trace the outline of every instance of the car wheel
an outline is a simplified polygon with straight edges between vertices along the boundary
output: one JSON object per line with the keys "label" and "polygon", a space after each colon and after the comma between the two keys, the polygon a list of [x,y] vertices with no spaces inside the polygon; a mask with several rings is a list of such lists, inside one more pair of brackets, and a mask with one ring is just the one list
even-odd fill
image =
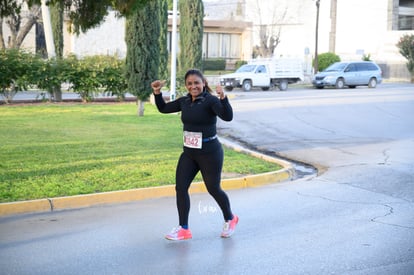
{"label": "car wheel", "polygon": [[286,80],[281,80],[279,84],[279,90],[283,91],[287,90],[288,86],[288,81]]}
{"label": "car wheel", "polygon": [[233,87],[229,86],[225,86],[227,87],[224,87],[225,91],[229,91],[229,92],[233,90]]}
{"label": "car wheel", "polygon": [[338,78],[336,82],[335,87],[338,89],[343,89],[345,85],[344,80],[343,78]]}
{"label": "car wheel", "polygon": [[377,84],[377,81],[375,77],[373,77],[369,80],[368,87],[371,88],[376,88]]}
{"label": "car wheel", "polygon": [[252,84],[250,80],[246,80],[243,82],[242,89],[247,92],[251,90],[252,88]]}

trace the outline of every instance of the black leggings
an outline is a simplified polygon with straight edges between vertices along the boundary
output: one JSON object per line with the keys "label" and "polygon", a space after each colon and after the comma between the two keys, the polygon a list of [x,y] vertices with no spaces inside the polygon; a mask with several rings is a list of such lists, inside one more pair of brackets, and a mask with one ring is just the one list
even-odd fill
{"label": "black leggings", "polygon": [[212,141],[212,143],[217,143],[217,149],[207,153],[197,152],[190,150],[184,150],[179,159],[176,171],[176,200],[179,217],[179,226],[188,225],[188,219],[190,208],[190,197],[188,191],[191,183],[198,172],[200,171],[209,194],[214,198],[223,212],[224,220],[231,220],[233,217],[230,206],[229,198],[222,189],[220,184],[221,180],[221,174],[223,162],[223,150],[220,143],[217,141]]}

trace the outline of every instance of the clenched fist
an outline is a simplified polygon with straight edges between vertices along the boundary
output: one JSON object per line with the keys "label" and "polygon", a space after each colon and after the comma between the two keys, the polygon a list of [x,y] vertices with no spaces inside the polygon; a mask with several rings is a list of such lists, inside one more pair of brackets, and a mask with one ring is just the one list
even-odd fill
{"label": "clenched fist", "polygon": [[154,94],[160,94],[161,92],[161,88],[165,85],[166,81],[164,80],[160,81],[162,80],[156,80],[151,83],[151,86],[153,90]]}
{"label": "clenched fist", "polygon": [[221,100],[225,98],[225,95],[223,89],[220,85],[217,85],[216,87],[216,91],[217,95]]}

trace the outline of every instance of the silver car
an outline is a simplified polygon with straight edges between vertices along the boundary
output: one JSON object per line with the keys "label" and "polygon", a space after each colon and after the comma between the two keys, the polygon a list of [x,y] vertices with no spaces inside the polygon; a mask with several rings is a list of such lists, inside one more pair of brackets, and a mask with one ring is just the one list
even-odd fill
{"label": "silver car", "polygon": [[357,86],[367,86],[370,88],[375,88],[378,84],[382,82],[382,72],[379,66],[373,62],[367,61],[358,61],[356,62],[338,62],[333,64],[327,68],[323,71],[315,75],[313,79],[312,83],[315,87],[320,89],[326,86],[333,86],[339,89],[341,89],[347,86],[350,88],[354,88]]}

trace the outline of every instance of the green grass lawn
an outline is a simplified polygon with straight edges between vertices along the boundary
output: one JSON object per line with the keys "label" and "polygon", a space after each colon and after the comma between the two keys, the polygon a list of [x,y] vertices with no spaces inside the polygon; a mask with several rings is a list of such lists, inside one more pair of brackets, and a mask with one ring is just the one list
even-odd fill
{"label": "green grass lawn", "polygon": [[[176,162],[182,150],[182,125],[178,114],[167,115],[159,113],[154,106],[147,104],[144,117],[136,117],[136,103],[98,104],[71,104],[48,104],[0,106],[0,202],[6,202],[109,191],[174,184]],[[246,175],[272,171],[280,169],[277,165],[225,148],[223,175]],[[199,174],[195,180],[201,181]]]}

